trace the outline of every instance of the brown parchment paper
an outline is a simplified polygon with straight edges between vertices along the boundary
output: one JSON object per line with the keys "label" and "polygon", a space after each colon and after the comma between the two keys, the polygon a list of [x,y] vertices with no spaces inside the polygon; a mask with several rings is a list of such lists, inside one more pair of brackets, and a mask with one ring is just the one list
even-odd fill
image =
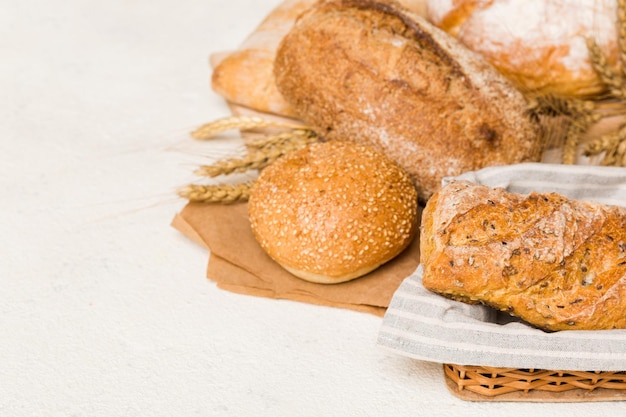
{"label": "brown parchment paper", "polygon": [[247,203],[228,205],[188,203],[173,219],[172,226],[191,239],[209,249],[209,261],[206,276],[224,290],[242,294],[280,299],[287,299],[319,305],[330,306],[370,313],[379,316],[383,315],[395,291],[403,279],[409,275],[417,268],[419,261],[419,238],[414,239],[413,244],[393,260],[367,275],[349,282],[337,284],[316,284],[299,279],[282,268],[269,257],[258,244],[251,231],[247,212]]}

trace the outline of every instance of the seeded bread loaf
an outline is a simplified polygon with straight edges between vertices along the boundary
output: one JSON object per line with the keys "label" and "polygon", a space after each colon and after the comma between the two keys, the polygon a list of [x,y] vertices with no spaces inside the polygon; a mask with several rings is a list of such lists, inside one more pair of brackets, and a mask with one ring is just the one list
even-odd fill
{"label": "seeded bread loaf", "polygon": [[481,58],[461,45],[453,38],[395,2],[371,0],[331,0],[319,2],[302,15],[280,44],[274,66],[277,89],[304,121],[329,140],[345,140],[368,144],[384,152],[406,170],[417,187],[421,200],[425,200],[439,188],[442,178],[488,166],[540,160],[541,144],[536,127],[525,115],[527,103],[519,91],[507,80]]}
{"label": "seeded bread loaf", "polygon": [[420,261],[424,267],[423,284],[429,290],[460,301],[486,304],[519,317],[536,327],[548,330],[601,329],[626,328],[626,208],[572,200],[555,193],[522,195],[464,181],[455,181],[444,187],[429,200],[423,212],[420,239]]}

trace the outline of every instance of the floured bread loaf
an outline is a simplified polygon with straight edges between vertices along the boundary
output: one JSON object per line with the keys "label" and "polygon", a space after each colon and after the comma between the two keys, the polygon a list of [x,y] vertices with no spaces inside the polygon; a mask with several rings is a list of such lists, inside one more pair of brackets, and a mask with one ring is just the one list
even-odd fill
{"label": "floured bread loaf", "polygon": [[481,58],[461,45],[453,38],[395,2],[370,0],[339,0],[319,2],[302,16],[281,43],[274,66],[278,89],[304,122],[316,129],[320,135],[330,140],[345,140],[368,144],[380,150],[394,160],[409,173],[417,188],[421,199],[426,200],[439,188],[442,178],[488,166],[539,160],[542,148],[537,129],[525,115],[527,102],[518,90],[507,80]]}
{"label": "floured bread loaf", "polygon": [[270,257],[294,275],[308,281],[328,284],[348,281],[364,275],[397,256],[411,243],[417,231],[417,195],[413,185],[404,171],[386,156],[368,147],[348,142],[328,142],[314,144],[285,156],[263,170],[252,189],[248,206],[252,230],[258,242]]}
{"label": "floured bread loaf", "polygon": [[[278,45],[282,39],[289,31],[300,14],[315,4],[316,0],[284,0],[264,18],[257,28],[253,30],[236,51],[229,52],[215,65],[211,81],[213,90],[230,102],[245,106],[258,111],[291,117],[298,115],[293,108],[284,100],[276,88],[273,72],[273,63]],[[426,0],[401,0],[402,4],[409,9],[422,15],[426,16]]]}
{"label": "floured bread loaf", "polygon": [[618,53],[616,23],[617,17],[617,2],[613,0],[495,0],[488,1],[464,0],[450,1],[430,0],[428,6],[428,19],[454,36],[470,49],[479,53],[524,92],[571,96],[588,96],[602,93],[606,89],[592,67],[585,38],[593,37],[608,58],[609,64],[616,68],[618,63]]}
{"label": "floured bread loaf", "polygon": [[423,212],[420,239],[421,262],[424,268],[423,285],[434,292],[460,301],[486,304],[519,317],[529,323],[546,330],[601,329],[626,328],[626,209],[573,200],[554,193],[521,195],[464,181],[455,181],[444,187],[429,200]]}
{"label": "floured bread loaf", "polygon": [[211,79],[212,89],[228,101],[260,111],[291,117],[297,116],[295,112],[279,93],[274,82],[273,69],[276,48],[284,36],[289,30],[298,16],[313,5],[316,0],[285,0],[276,7],[243,42],[237,50],[228,54],[214,68]]}

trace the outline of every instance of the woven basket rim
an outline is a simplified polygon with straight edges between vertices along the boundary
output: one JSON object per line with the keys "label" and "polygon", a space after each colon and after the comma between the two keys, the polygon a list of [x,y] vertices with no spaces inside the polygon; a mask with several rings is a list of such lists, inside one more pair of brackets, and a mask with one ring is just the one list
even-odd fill
{"label": "woven basket rim", "polygon": [[490,399],[494,399],[500,396],[513,394],[532,395],[540,394],[559,395],[574,391],[586,393],[596,393],[610,389],[612,400],[626,399],[626,371],[572,371],[535,369],[503,368],[482,366],[443,364],[444,373],[449,382],[448,386],[459,394],[470,394]]}

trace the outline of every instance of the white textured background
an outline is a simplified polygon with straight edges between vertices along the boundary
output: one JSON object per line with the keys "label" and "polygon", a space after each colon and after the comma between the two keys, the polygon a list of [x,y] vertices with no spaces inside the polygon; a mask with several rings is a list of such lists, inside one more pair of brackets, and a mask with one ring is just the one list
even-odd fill
{"label": "white textured background", "polygon": [[194,126],[229,114],[222,100],[210,91],[207,57],[212,52],[236,47],[279,0],[196,0],[20,1],[0,0],[0,416],[427,416],[542,415],[564,416],[617,415],[624,412],[624,403],[574,404],[468,403],[453,397],[444,386],[440,366],[390,355],[374,346],[380,319],[363,313],[236,295],[218,289],[204,277],[208,254],[168,225],[183,203],[174,197],[174,189],[195,179],[191,172],[209,146],[191,144],[186,134]]}

